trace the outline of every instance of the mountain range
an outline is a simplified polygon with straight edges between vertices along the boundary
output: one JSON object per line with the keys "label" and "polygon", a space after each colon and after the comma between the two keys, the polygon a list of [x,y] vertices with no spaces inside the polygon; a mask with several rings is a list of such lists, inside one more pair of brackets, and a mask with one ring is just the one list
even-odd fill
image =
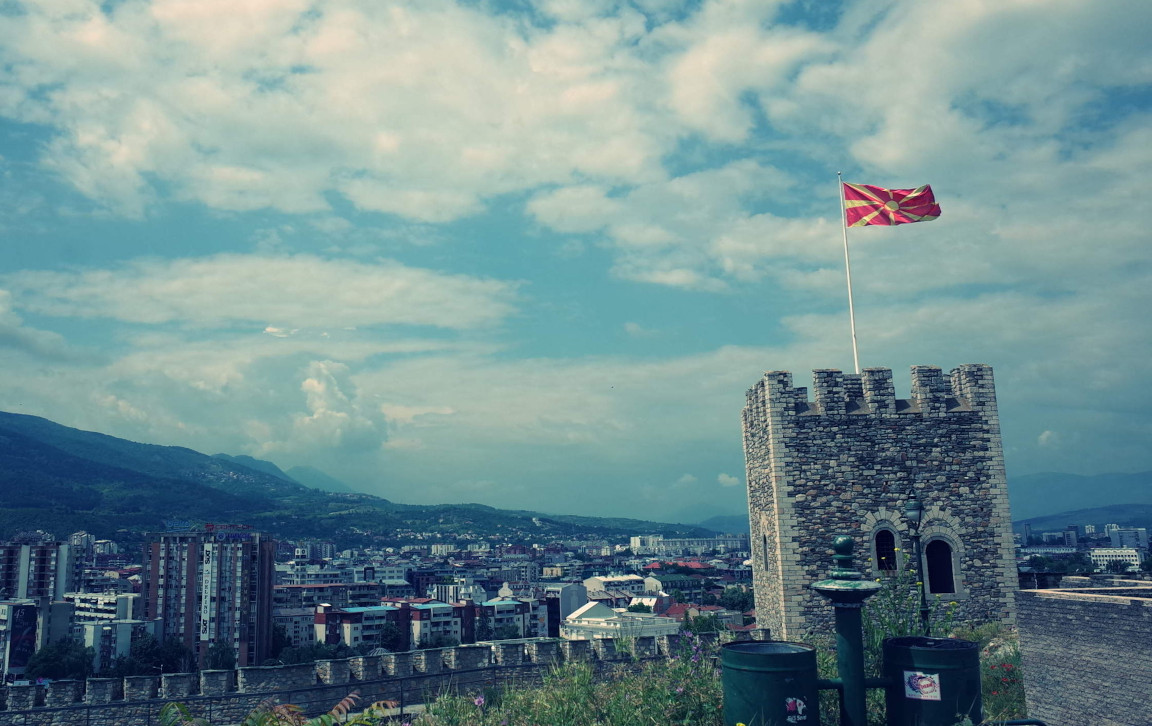
{"label": "mountain range", "polygon": [[[330,539],[392,541],[402,532],[438,531],[444,534],[541,534],[541,528],[552,534],[663,534],[667,536],[703,536],[713,532],[748,532],[746,513],[714,517],[698,524],[670,524],[623,518],[583,517],[497,509],[479,504],[405,505],[360,492],[312,467],[294,467],[285,472],[271,462],[244,455],[217,454],[212,457],[187,448],[137,443],[102,434],[78,430],[35,416],[0,412],[0,538],[37,528],[61,534],[83,530],[105,537],[133,535],[160,528],[165,519],[246,523],[275,535],[324,537]],[[1037,531],[1088,523],[1152,527],[1152,472],[1087,476],[1051,472],[1013,477],[1008,482],[1014,523],[1028,522]]]}
{"label": "mountain range", "polygon": [[479,504],[407,505],[355,491],[320,471],[300,466],[285,472],[269,462],[246,456],[206,455],[186,448],[137,443],[102,434],[73,429],[36,416],[0,412],[0,540],[24,530],[43,529],[61,537],[81,529],[105,538],[132,539],[162,528],[166,520],[242,523],[277,536],[320,537],[346,543],[399,542],[409,533],[438,532],[446,536],[499,534],[514,539],[518,536],[602,536],[624,532],[678,536],[708,536],[714,532],[705,528],[621,518],[583,517],[497,509]]}

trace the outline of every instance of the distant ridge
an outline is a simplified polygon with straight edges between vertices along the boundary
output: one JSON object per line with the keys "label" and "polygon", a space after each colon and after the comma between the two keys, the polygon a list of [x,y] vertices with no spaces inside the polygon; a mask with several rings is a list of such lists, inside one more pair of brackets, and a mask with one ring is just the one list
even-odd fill
{"label": "distant ridge", "polygon": [[1118,504],[1077,510],[1014,521],[1013,526],[1019,532],[1024,524],[1029,524],[1036,535],[1044,531],[1059,531],[1070,525],[1093,524],[1099,526],[1106,524],[1115,524],[1125,527],[1143,527],[1152,529],[1152,504]]}
{"label": "distant ridge", "polygon": [[1049,472],[1012,477],[1008,479],[1010,504],[1013,519],[1017,521],[1033,518],[1126,503],[1152,505],[1152,472],[1124,473],[1111,473],[1087,476]]}
{"label": "distant ridge", "polygon": [[[406,505],[353,491],[329,492],[307,486],[269,462],[246,456],[206,455],[187,448],[137,443],[103,434],[73,429],[36,416],[0,412],[0,540],[23,530],[44,529],[59,537],[81,530],[126,542],[162,528],[166,520],[247,524],[278,537],[292,539],[316,537],[356,546],[369,542],[383,544],[423,540],[423,533],[435,533],[446,542],[499,533],[507,537],[538,537],[617,536],[622,533],[698,537],[713,533],[700,527],[621,518],[603,518],[502,510],[478,504]],[[306,466],[302,478],[325,479],[331,487],[340,482]]]}
{"label": "distant ridge", "polygon": [[330,492],[342,492],[351,493],[357,490],[320,470],[310,466],[294,466],[289,469],[287,473],[292,479],[314,489]]}
{"label": "distant ridge", "polygon": [[716,516],[700,522],[698,526],[725,533],[734,534],[746,534],[750,532],[750,525],[748,516],[744,514],[742,515],[732,515]]}

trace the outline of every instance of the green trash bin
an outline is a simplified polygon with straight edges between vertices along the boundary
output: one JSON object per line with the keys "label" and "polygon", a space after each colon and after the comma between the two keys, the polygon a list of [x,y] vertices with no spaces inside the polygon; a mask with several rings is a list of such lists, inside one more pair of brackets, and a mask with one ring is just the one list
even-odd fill
{"label": "green trash bin", "polygon": [[978,643],[958,639],[911,636],[886,639],[883,644],[884,673],[894,684],[886,692],[887,726],[952,726],[968,716],[975,725],[983,721]]}
{"label": "green trash bin", "polygon": [[819,726],[816,648],[805,644],[786,642],[753,642],[730,642],[722,646],[720,655],[724,701],[724,726],[792,726],[798,724],[805,726]]}

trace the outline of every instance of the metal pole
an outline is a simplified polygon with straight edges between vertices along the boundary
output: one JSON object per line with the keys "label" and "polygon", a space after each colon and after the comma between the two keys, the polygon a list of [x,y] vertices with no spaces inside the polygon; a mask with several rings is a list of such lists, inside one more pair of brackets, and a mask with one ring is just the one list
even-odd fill
{"label": "metal pole", "polygon": [[841,726],[867,726],[867,719],[864,655],[862,632],[862,603],[853,603],[841,604],[834,604],[838,677],[842,684],[841,703]]}
{"label": "metal pole", "polygon": [[843,190],[842,173],[837,171],[838,183],[838,192],[841,203],[841,217],[845,259],[850,319],[850,326],[855,373],[859,375],[860,371],[854,315],[854,308],[847,231],[846,209]]}
{"label": "metal pole", "polygon": [[920,603],[919,613],[922,632],[925,637],[931,637],[931,632],[929,614],[930,610],[926,598],[926,584],[921,546],[921,536],[918,530],[912,535],[914,546],[917,565],[918,584]]}

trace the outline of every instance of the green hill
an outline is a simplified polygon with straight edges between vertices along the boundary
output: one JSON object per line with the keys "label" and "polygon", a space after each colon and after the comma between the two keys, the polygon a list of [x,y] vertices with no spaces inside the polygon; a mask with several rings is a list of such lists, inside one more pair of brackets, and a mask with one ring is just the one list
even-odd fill
{"label": "green hill", "polygon": [[162,528],[165,519],[243,523],[282,538],[320,537],[348,544],[387,544],[418,540],[418,534],[433,532],[444,538],[497,535],[510,541],[582,536],[618,536],[623,533],[655,533],[670,536],[706,536],[709,529],[617,518],[609,519],[500,510],[480,504],[406,505],[356,492],[326,492],[303,485],[269,462],[243,456],[205,455],[187,448],[145,444],[66,427],[38,417],[0,412],[0,540],[22,530],[43,529],[61,537],[82,529],[102,537],[122,539]]}

